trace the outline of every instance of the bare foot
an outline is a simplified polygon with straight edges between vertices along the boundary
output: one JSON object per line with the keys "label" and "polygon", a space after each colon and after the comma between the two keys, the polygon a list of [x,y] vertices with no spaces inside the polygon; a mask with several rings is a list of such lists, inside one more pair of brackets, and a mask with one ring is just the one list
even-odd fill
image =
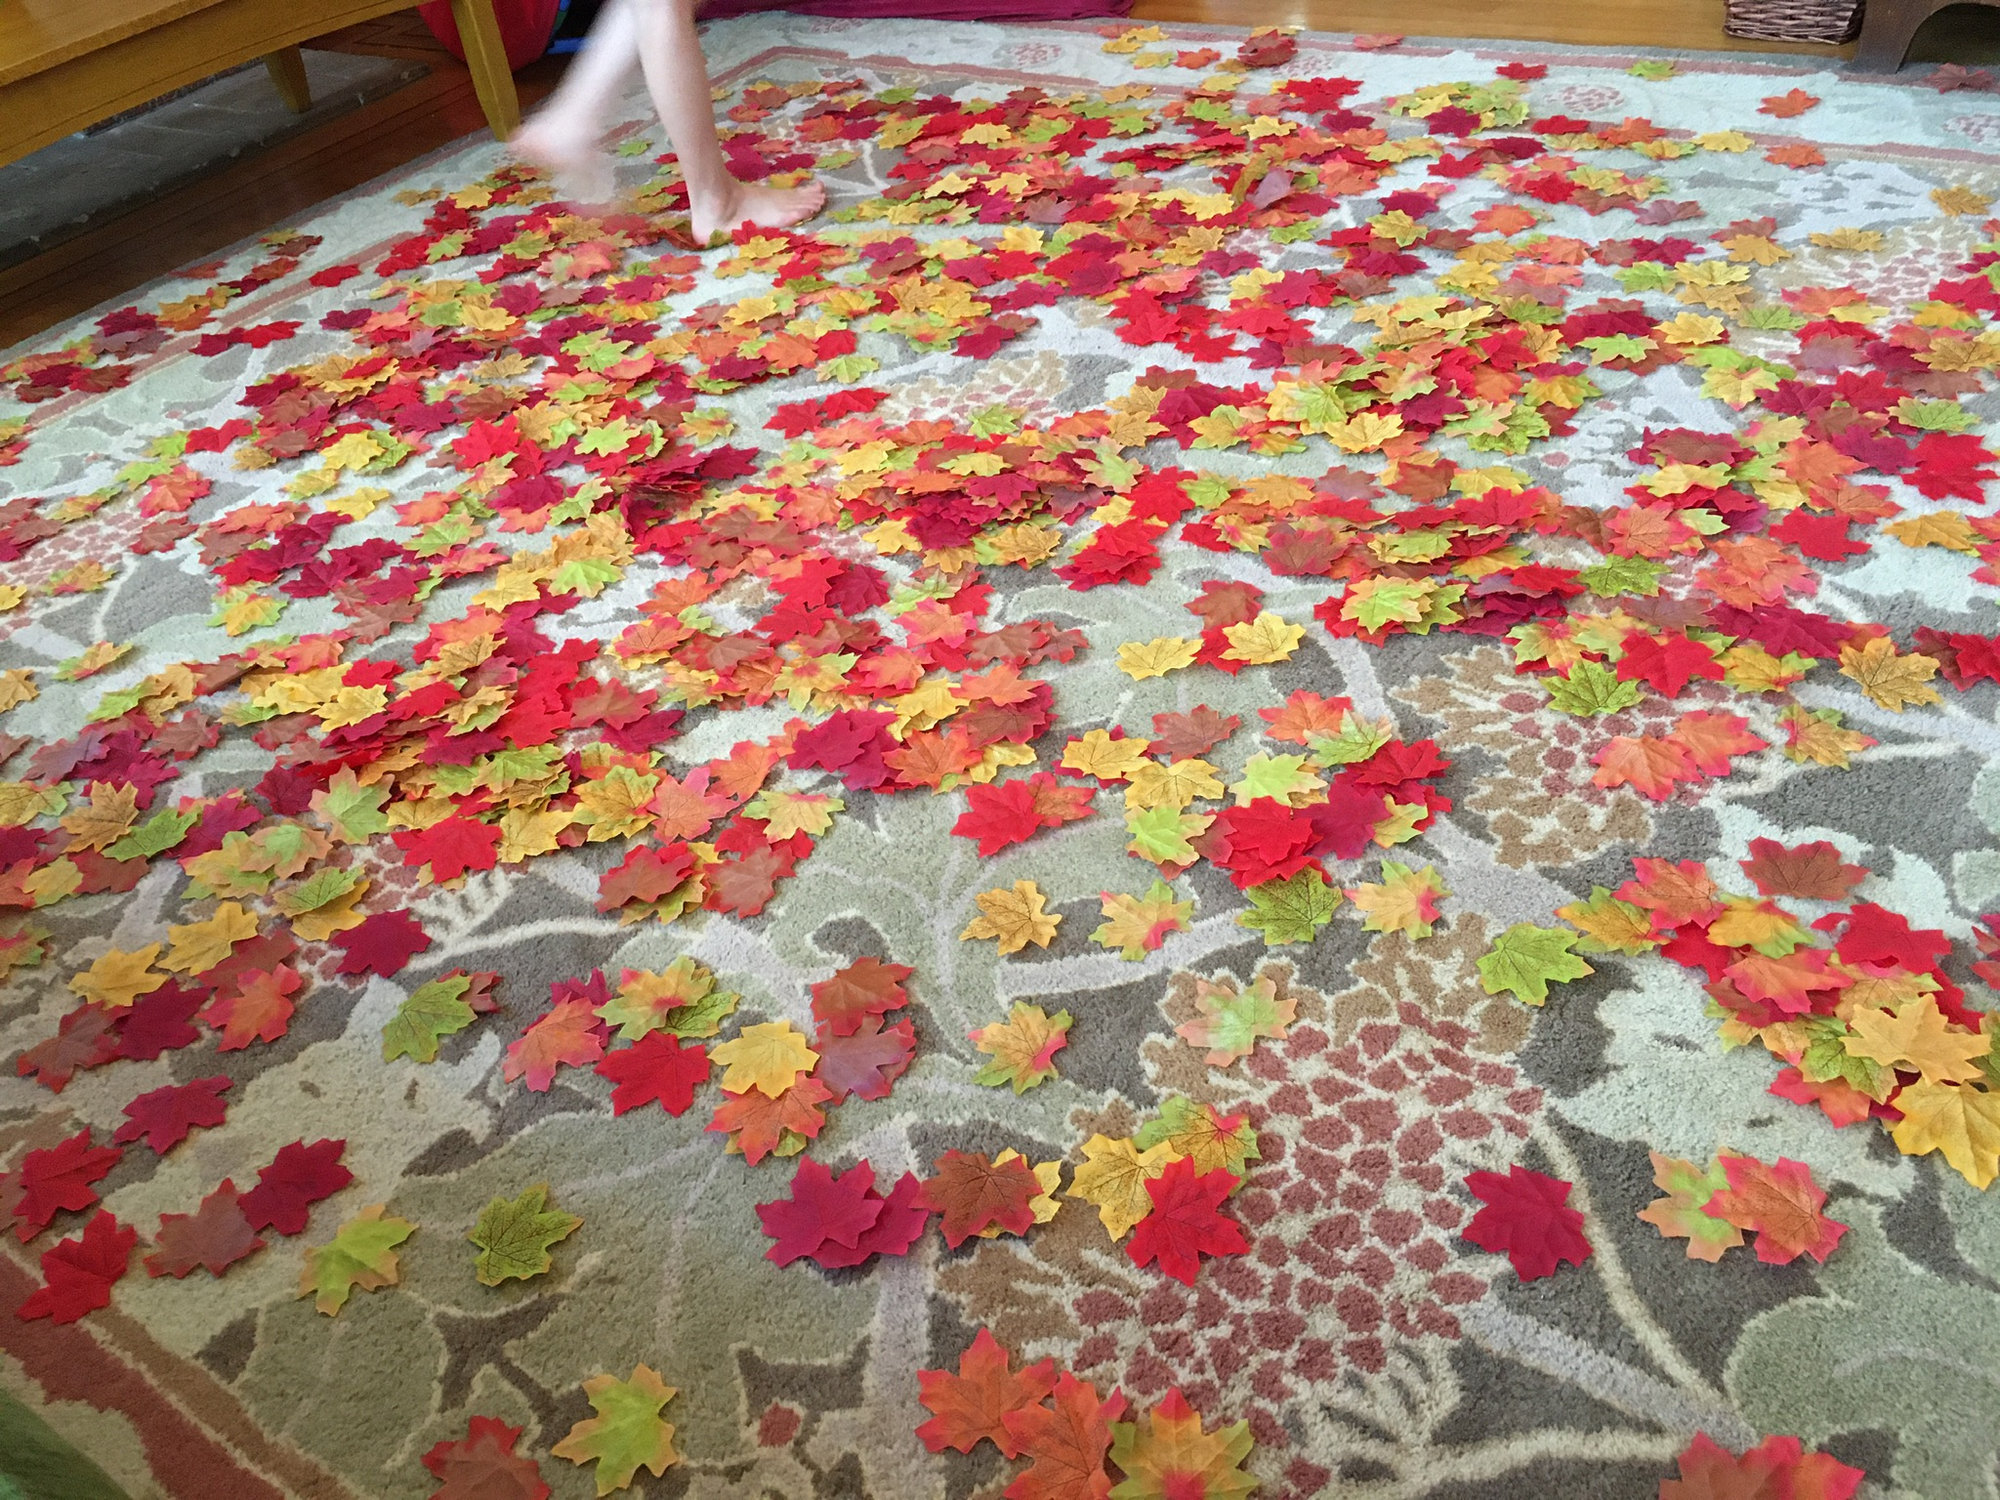
{"label": "bare foot", "polygon": [[578,205],[593,206],[611,203],[617,195],[611,166],[593,132],[573,129],[546,110],[527,121],[508,143],[511,152],[550,175],[561,198]]}
{"label": "bare foot", "polygon": [[691,206],[691,232],[696,244],[706,247],[717,231],[729,232],[744,224],[767,228],[786,228],[812,218],[826,205],[825,187],[817,180],[786,190],[730,179],[722,201]]}

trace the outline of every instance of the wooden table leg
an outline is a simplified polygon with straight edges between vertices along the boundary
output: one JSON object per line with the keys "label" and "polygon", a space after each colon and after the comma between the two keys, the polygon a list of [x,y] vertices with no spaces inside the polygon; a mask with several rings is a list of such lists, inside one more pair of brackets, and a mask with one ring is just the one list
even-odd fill
{"label": "wooden table leg", "polygon": [[264,56],[264,61],[271,79],[284,103],[292,112],[302,114],[311,108],[310,88],[302,55],[298,46],[294,45],[281,48]]}
{"label": "wooden table leg", "polygon": [[520,124],[518,100],[491,0],[451,0],[451,8],[478,98],[495,137],[503,141],[511,137]]}

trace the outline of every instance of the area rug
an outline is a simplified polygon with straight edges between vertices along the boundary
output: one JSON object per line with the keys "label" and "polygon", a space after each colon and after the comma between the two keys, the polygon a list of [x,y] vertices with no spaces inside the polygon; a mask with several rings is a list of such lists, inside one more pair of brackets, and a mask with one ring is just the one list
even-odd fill
{"label": "area rug", "polygon": [[1993,492],[2000,112],[1979,73],[1849,80],[1776,61],[1087,24],[1028,29],[756,17],[708,31],[731,159],[745,176],[826,179],[825,219],[694,253],[641,99],[617,135],[628,204],[580,218],[491,143],[464,145],[8,357],[3,427],[5,1034],[0,1345],[6,1389],[134,1497],[1223,1497],[1992,1497],[2000,1419],[2000,1083],[1986,1014],[2000,946]]}

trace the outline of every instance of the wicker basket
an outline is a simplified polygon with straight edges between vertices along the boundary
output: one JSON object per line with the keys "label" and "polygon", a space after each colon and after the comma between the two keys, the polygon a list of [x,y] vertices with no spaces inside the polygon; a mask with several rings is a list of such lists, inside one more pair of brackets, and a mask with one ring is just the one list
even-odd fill
{"label": "wicker basket", "polygon": [[1861,30],[1864,0],[1726,0],[1725,31],[1732,36],[1751,39],[1837,44],[1852,40]]}

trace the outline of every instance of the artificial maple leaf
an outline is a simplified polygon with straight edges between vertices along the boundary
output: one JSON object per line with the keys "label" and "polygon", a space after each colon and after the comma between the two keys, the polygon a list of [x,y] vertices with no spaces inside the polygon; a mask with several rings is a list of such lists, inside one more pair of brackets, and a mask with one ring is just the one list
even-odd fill
{"label": "artificial maple leaf", "polygon": [[512,1200],[497,1196],[488,1203],[467,1238],[480,1251],[475,1260],[475,1276],[482,1285],[499,1285],[508,1278],[527,1279],[546,1273],[552,1266],[550,1248],[581,1227],[583,1220],[549,1205],[547,1184],[530,1187]]}
{"label": "artificial maple leaf", "polygon": [[115,1010],[131,1006],[138,997],[154,991],[169,983],[169,975],[151,968],[163,949],[160,943],[151,943],[135,951],[110,950],[69,980],[69,988],[88,1002],[106,1009]]}
{"label": "artificial maple leaf", "polygon": [[1192,666],[1201,647],[1201,641],[1177,637],[1163,637],[1144,642],[1129,642],[1117,647],[1117,660],[1120,670],[1137,682]]}
{"label": "artificial maple leaf", "polygon": [[916,1040],[913,1024],[907,1018],[885,1029],[880,1017],[870,1016],[849,1036],[833,1035],[824,1028],[813,1044],[819,1056],[812,1075],[830,1090],[832,1102],[842,1102],[851,1094],[864,1100],[886,1099],[894,1082],[907,1069],[914,1056]]}
{"label": "artificial maple leaf", "polygon": [[254,969],[240,973],[235,991],[209,1001],[200,1018],[221,1032],[218,1051],[241,1050],[253,1041],[274,1042],[286,1035],[295,1007],[291,997],[301,989],[304,981],[290,966],[281,964],[273,971]]}
{"label": "artificial maple leaf", "polygon": [[1123,1414],[1127,1403],[1118,1391],[1101,1399],[1094,1385],[1063,1371],[1045,1402],[1005,1412],[1003,1423],[1018,1452],[1032,1460],[1004,1491],[1006,1500],[1107,1500],[1111,1486],[1104,1464],[1112,1443],[1111,1425]]}
{"label": "artificial maple leaf", "polygon": [[1201,1256],[1246,1254],[1250,1246],[1240,1224],[1220,1212],[1220,1205],[1239,1184],[1240,1179],[1225,1171],[1200,1172],[1192,1160],[1184,1157],[1169,1163],[1157,1176],[1146,1179],[1144,1187],[1152,1208],[1136,1225],[1126,1249],[1135,1265],[1144,1266],[1157,1262],[1161,1270],[1188,1285],[1193,1285]]}
{"label": "artificial maple leaf", "polygon": [[1655,1226],[1664,1237],[1687,1239],[1686,1256],[1714,1263],[1719,1261],[1725,1250],[1743,1244],[1743,1230],[1712,1209],[1715,1196],[1728,1188],[1728,1177],[1719,1162],[1705,1171],[1694,1164],[1653,1151],[1650,1155],[1655,1183],[1666,1195],[1638,1211],[1638,1218]]}
{"label": "artificial maple leaf", "polygon": [[1464,1181],[1471,1192],[1485,1204],[1461,1232],[1465,1239],[1493,1253],[1506,1253],[1519,1278],[1524,1281],[1552,1275],[1561,1261],[1580,1266],[1592,1249],[1581,1231],[1583,1215],[1566,1204],[1573,1184],[1515,1165],[1505,1175],[1481,1171],[1468,1174]]}
{"label": "artificial maple leaf", "polygon": [[1843,864],[1838,848],[1824,840],[1789,848],[1767,838],[1752,839],[1749,848],[1751,857],[1738,862],[1764,896],[1788,896],[1845,903],[1854,886],[1870,874],[1863,866]]}
{"label": "artificial maple leaf", "polygon": [[308,1249],[300,1279],[298,1296],[314,1295],[317,1311],[335,1317],[357,1289],[372,1291],[399,1283],[399,1258],[394,1249],[414,1233],[417,1226],[399,1217],[385,1216],[385,1204],[366,1207],[339,1227],[333,1240],[324,1246]]}
{"label": "artificial maple leaf", "polygon": [[1287,876],[1263,880],[1247,889],[1252,908],[1237,915],[1238,925],[1260,932],[1267,947],[1314,940],[1318,929],[1328,923],[1342,896],[1317,869],[1303,868]]}
{"label": "artificial maple leaf", "polygon": [[1786,1265],[1803,1253],[1822,1263],[1837,1245],[1848,1226],[1829,1220],[1819,1210],[1826,1194],[1816,1186],[1806,1165],[1782,1157],[1774,1167],[1742,1155],[1724,1152],[1718,1162],[1727,1177],[1728,1188],[1715,1194],[1707,1206],[1712,1215],[1720,1216],[1739,1229],[1756,1231],[1758,1260]]}
{"label": "artificial maple leaf", "polygon": [[1663,800],[1673,793],[1678,783],[1694,775],[1694,766],[1686,751],[1671,739],[1646,735],[1613,737],[1591,757],[1599,769],[1592,776],[1593,784],[1609,789],[1630,785],[1652,800]]}
{"label": "artificial maple leaf", "polygon": [[1868,1007],[1855,1008],[1847,1017],[1851,1034],[1842,1043],[1849,1056],[1866,1058],[1884,1066],[1895,1066],[1917,1071],[1928,1085],[1971,1082],[1985,1076],[1979,1060],[1989,1055],[1991,1037],[1951,1027],[1930,995],[1905,1003],[1893,1011]]}
{"label": "artificial maple leaf", "polygon": [[1921,1081],[1903,1088],[1894,1100],[1903,1117],[1891,1130],[1896,1145],[1905,1155],[1923,1155],[1935,1150],[1942,1152],[1948,1164],[1974,1186],[1984,1191],[2000,1173],[2000,1093],[1964,1085],[1933,1084]]}
{"label": "artificial maple leaf", "polygon": [[970,1153],[953,1149],[933,1162],[933,1175],[924,1181],[920,1201],[943,1216],[941,1225],[947,1244],[954,1249],[984,1228],[996,1224],[1011,1234],[1025,1234],[1035,1221],[1031,1202],[1042,1194],[1042,1188],[1030,1165],[1019,1158],[1001,1164],[981,1153]]}
{"label": "artificial maple leaf", "polygon": [[997,951],[1002,955],[1016,952],[1031,942],[1045,949],[1054,938],[1062,916],[1045,910],[1045,898],[1033,880],[1017,880],[1011,888],[1001,887],[979,893],[974,898],[981,914],[972,920],[960,934],[961,940],[992,938],[997,940]]}
{"label": "artificial maple leaf", "polygon": [[1201,1172],[1223,1170],[1243,1179],[1249,1162],[1260,1157],[1255,1133],[1244,1114],[1222,1114],[1211,1104],[1198,1104],[1185,1096],[1171,1095],[1162,1101],[1159,1116],[1142,1127],[1131,1142],[1143,1152],[1161,1145],[1168,1146],[1173,1154],[1190,1158]]}
{"label": "artificial maple leaf", "polygon": [[58,1325],[74,1322],[93,1310],[109,1305],[111,1286],[125,1275],[137,1236],[136,1230],[120,1224],[109,1210],[100,1209],[86,1224],[80,1236],[63,1239],[40,1256],[43,1285],[33,1290],[16,1311],[23,1321],[46,1317]]}
{"label": "artificial maple leaf", "polygon": [[353,1174],[340,1161],[346,1145],[344,1140],[322,1139],[309,1146],[297,1141],[281,1147],[272,1161],[260,1171],[257,1186],[242,1194],[239,1202],[252,1230],[271,1228],[286,1236],[302,1233],[308,1225],[310,1207],[353,1182]]}
{"label": "artificial maple leaf", "polygon": [[492,1416],[472,1415],[464,1439],[440,1441],[421,1456],[421,1461],[441,1485],[427,1500],[547,1500],[551,1492],[534,1459],[514,1451],[523,1430]]}
{"label": "artificial maple leaf", "polygon": [[1102,914],[1106,919],[1091,935],[1093,941],[1104,947],[1119,949],[1122,957],[1135,962],[1160,947],[1170,933],[1187,930],[1194,907],[1193,899],[1175,902],[1173,890],[1158,877],[1141,897],[1111,892],[1101,892]]}
{"label": "artificial maple leaf", "polygon": [[1216,745],[1229,738],[1240,727],[1241,719],[1234,715],[1223,716],[1206,705],[1199,705],[1187,713],[1160,713],[1153,716],[1154,733],[1150,748],[1172,761],[1203,757]]}
{"label": "artificial maple leaf", "polygon": [[211,1127],[223,1124],[227,1107],[220,1096],[231,1087],[231,1079],[219,1075],[195,1079],[184,1085],[171,1085],[140,1095],[125,1106],[123,1112],[128,1117],[111,1138],[120,1145],[143,1139],[156,1154],[164,1155],[197,1127]]}
{"label": "artificial maple leaf", "polygon": [[1201,1416],[1191,1408],[1177,1387],[1171,1387],[1148,1414],[1143,1428],[1138,1422],[1114,1422],[1112,1460],[1128,1477],[1110,1492],[1114,1500],[1239,1500],[1257,1487],[1258,1481],[1239,1467],[1255,1445],[1246,1419],[1205,1433]]}
{"label": "artificial maple leaf", "polygon": [[1699,1432],[1678,1457],[1679,1477],[1661,1480],[1658,1500],[1850,1500],[1866,1474],[1820,1453],[1806,1454],[1797,1438],[1771,1436],[1738,1457]]}
{"label": "artificial maple leaf", "polygon": [[97,1202],[99,1195],[91,1185],[106,1176],[125,1153],[118,1147],[92,1148],[91,1130],[87,1127],[53,1147],[29,1151],[14,1171],[0,1176],[0,1184],[12,1198],[17,1238],[24,1244],[48,1226],[57,1212],[82,1210]]}
{"label": "artificial maple leaf", "polygon": [[1176,1028],[1177,1034],[1197,1048],[1207,1048],[1204,1060],[1211,1067],[1226,1067],[1241,1058],[1249,1056],[1260,1038],[1283,1040],[1296,1016],[1296,1001],[1289,994],[1280,996],[1274,978],[1262,973],[1247,989],[1240,989],[1234,978],[1215,981],[1197,978],[1194,1002],[1198,1016]]}
{"label": "artificial maple leaf", "polygon": [[992,1058],[975,1076],[975,1081],[988,1086],[1011,1085],[1017,1095],[1057,1075],[1053,1055],[1067,1045],[1072,1016],[1064,1010],[1051,1017],[1039,1006],[1017,1001],[1013,1004],[1008,1019],[969,1033],[978,1050]]}
{"label": "artificial maple leaf", "polygon": [[1783,95],[1768,96],[1761,101],[1758,112],[1780,118],[1793,118],[1817,106],[1822,100],[1794,86]]}
{"label": "artificial maple leaf", "polygon": [[886,962],[864,955],[835,972],[832,976],[811,986],[813,1017],[837,1035],[852,1034],[867,1016],[880,1015],[909,1003],[904,983],[914,972],[910,966]]}
{"label": "artificial maple leaf", "polygon": [[641,1467],[657,1477],[682,1459],[673,1445],[674,1425],[662,1419],[661,1410],[678,1392],[649,1367],[639,1363],[628,1381],[604,1373],[585,1381],[582,1388],[596,1415],[575,1423],[563,1439],[551,1449],[552,1454],[578,1464],[594,1461],[596,1494],[602,1496],[628,1487]]}
{"label": "artificial maple leaf", "polygon": [[1366,931],[1396,931],[1414,939],[1428,938],[1440,916],[1436,902],[1450,893],[1443,885],[1433,865],[1420,870],[1386,859],[1381,864],[1381,882],[1365,883],[1344,890],[1347,898],[1363,915],[1362,928]]}
{"label": "artificial maple leaf", "polygon": [[873,1165],[864,1160],[840,1175],[810,1157],[802,1158],[792,1180],[790,1197],[756,1206],[763,1232],[775,1241],[764,1257],[782,1268],[801,1258],[817,1258],[830,1247],[853,1250],[880,1218],[886,1201],[874,1191]]}
{"label": "artificial maple leaf", "polygon": [[1482,990],[1491,995],[1510,993],[1526,1004],[1540,1006],[1546,1002],[1549,983],[1575,980],[1596,972],[1590,965],[1571,951],[1578,935],[1518,922],[1501,933],[1477,962]]}
{"label": "artificial maple leaf", "polygon": [[1016,1371],[1012,1369],[1009,1352],[983,1327],[960,1357],[957,1374],[942,1370],[919,1370],[919,1402],[933,1415],[916,1429],[916,1435],[932,1453],[949,1448],[967,1454],[983,1441],[991,1441],[1008,1460],[1018,1457],[1022,1447],[1007,1422],[1008,1416],[1033,1408],[1058,1385],[1054,1360],[1047,1358]]}
{"label": "artificial maple leaf", "polygon": [[1130,1138],[1113,1139],[1097,1133],[1082,1145],[1085,1159],[1074,1171],[1067,1195],[1090,1202],[1098,1208],[1100,1220],[1114,1241],[1121,1239],[1153,1209],[1153,1201],[1146,1184],[1183,1156],[1171,1143],[1161,1142],[1142,1149]]}
{"label": "artificial maple leaf", "polygon": [[231,1180],[227,1178],[202,1200],[196,1215],[162,1214],[155,1238],[156,1252],[145,1257],[145,1267],[150,1277],[172,1276],[184,1279],[198,1264],[218,1278],[232,1264],[265,1247],[265,1242],[252,1228],[240,1204],[240,1197]]}
{"label": "artificial maple leaf", "polygon": [[469,1027],[482,1008],[489,1012],[498,1008],[489,993],[499,976],[492,971],[470,972],[459,968],[412,991],[382,1029],[382,1048],[384,1062],[406,1055],[419,1065],[435,1061],[442,1038]]}
{"label": "artificial maple leaf", "polygon": [[711,1068],[707,1052],[700,1044],[688,1045],[669,1031],[648,1031],[631,1046],[607,1052],[595,1065],[596,1073],[613,1081],[612,1106],[615,1116],[657,1101],[668,1115],[679,1116],[691,1106],[695,1087],[707,1081]]}
{"label": "artificial maple leaf", "polygon": [[755,1089],[741,1094],[726,1092],[706,1130],[730,1135],[730,1149],[739,1151],[752,1167],[771,1154],[793,1155],[818,1134],[825,1124],[824,1105],[832,1101],[832,1091],[811,1076],[803,1076],[775,1099]]}
{"label": "artificial maple leaf", "polygon": [[584,1067],[597,1063],[605,1053],[605,1033],[596,1008],[587,998],[565,998],[528,1027],[523,1035],[507,1046],[502,1074],[506,1082],[524,1081],[531,1091],[547,1093],[560,1066]]}
{"label": "artificial maple leaf", "polygon": [[1840,673],[1856,681],[1875,704],[1899,713],[1912,704],[1940,704],[1942,700],[1934,687],[1927,685],[1939,668],[1936,659],[1917,653],[1899,655],[1889,638],[1875,635],[1858,648],[1851,645],[1842,646],[1839,656]]}
{"label": "artificial maple leaf", "polygon": [[384,978],[391,977],[405,967],[411,958],[429,948],[432,940],[407,908],[372,915],[356,926],[332,937],[333,944],[344,950],[344,956],[334,972],[341,974],[372,973]]}
{"label": "artificial maple leaf", "polygon": [[789,1090],[801,1075],[811,1072],[819,1057],[801,1033],[787,1021],[748,1026],[735,1038],[711,1049],[710,1058],[726,1068],[721,1083],[726,1091],[740,1094],[754,1089],[773,1099]]}

